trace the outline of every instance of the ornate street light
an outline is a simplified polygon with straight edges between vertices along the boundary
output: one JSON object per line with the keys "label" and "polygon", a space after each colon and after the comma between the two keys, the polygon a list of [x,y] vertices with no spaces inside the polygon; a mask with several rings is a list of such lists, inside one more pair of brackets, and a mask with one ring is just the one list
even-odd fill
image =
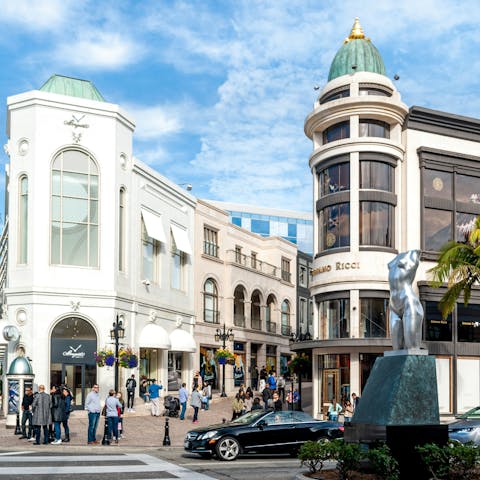
{"label": "ornate street light", "polygon": [[[233,342],[234,336],[232,327],[227,330],[224,323],[222,329],[217,328],[214,337],[216,342],[222,341],[222,349],[226,349],[226,340]],[[222,365],[222,388],[221,397],[226,397],[225,388],[225,362]]]}
{"label": "ornate street light", "polygon": [[116,392],[118,392],[118,387],[119,365],[119,340],[124,338],[125,332],[125,328],[123,327],[123,323],[117,314],[116,319],[114,323],[113,322],[113,327],[110,331],[110,335],[111,339],[115,342],[115,354],[114,387]]}

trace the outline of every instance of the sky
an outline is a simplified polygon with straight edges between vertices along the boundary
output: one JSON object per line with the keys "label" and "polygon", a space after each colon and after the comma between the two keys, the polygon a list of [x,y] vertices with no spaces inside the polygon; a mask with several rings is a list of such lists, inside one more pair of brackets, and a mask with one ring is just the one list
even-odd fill
{"label": "sky", "polygon": [[[326,83],[331,62],[358,16],[366,34],[381,53],[389,77],[400,76],[396,84],[405,103],[480,118],[480,97],[477,92],[480,75],[480,2],[453,0],[385,0],[381,1],[269,0],[182,1],[144,0],[0,0],[0,99],[4,106],[0,111],[0,142],[7,143],[5,121],[7,96],[39,88],[54,73],[92,81],[108,102],[119,104],[135,120],[134,155],[174,182],[192,184],[192,194],[200,198],[303,211],[312,211],[312,179],[308,163],[313,144],[303,133],[304,119],[311,111],[318,92]],[[6,164],[9,159],[1,149],[0,162]],[[0,198],[3,198],[4,179],[0,183]]]}

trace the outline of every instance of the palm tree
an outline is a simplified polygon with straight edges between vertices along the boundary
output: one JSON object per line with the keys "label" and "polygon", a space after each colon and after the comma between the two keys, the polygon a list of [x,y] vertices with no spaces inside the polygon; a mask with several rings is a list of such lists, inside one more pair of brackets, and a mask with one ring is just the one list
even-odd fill
{"label": "palm tree", "polygon": [[441,286],[446,282],[448,289],[440,301],[439,306],[444,319],[454,310],[458,299],[463,292],[464,305],[468,305],[470,299],[472,287],[476,284],[480,283],[480,215],[475,220],[470,228],[466,233],[466,238],[465,242],[451,241],[447,243],[442,247],[437,265],[428,271],[433,277],[430,283],[433,287],[437,288]]}

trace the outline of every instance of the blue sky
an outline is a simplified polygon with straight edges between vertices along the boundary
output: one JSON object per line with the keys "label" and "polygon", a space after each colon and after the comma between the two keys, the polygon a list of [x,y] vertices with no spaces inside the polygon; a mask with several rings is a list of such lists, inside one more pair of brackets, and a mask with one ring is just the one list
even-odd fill
{"label": "blue sky", "polygon": [[[389,77],[400,75],[397,86],[405,103],[471,116],[480,117],[478,86],[480,67],[479,44],[480,2],[454,1],[392,1],[252,0],[208,1],[0,0],[0,55],[2,67],[0,78],[0,99],[6,105],[7,96],[38,88],[54,73],[92,80],[108,102],[120,104],[136,121],[134,154],[176,183],[192,183],[194,195],[204,198],[307,211],[312,209],[311,174],[307,166],[312,145],[303,132],[304,119],[311,110],[317,93],[313,86],[325,84],[332,59],[351,29],[355,17],[359,16],[365,32],[382,54]],[[7,142],[5,127],[0,130],[2,145]],[[0,124],[5,126],[5,107],[0,112]],[[1,163],[8,160],[2,150]]]}

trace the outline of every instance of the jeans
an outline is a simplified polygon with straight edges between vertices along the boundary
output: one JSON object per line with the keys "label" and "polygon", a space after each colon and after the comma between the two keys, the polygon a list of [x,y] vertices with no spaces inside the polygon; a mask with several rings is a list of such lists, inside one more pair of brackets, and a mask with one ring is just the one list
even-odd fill
{"label": "jeans", "polygon": [[34,426],[35,434],[35,442],[36,444],[40,444],[40,442],[41,430],[43,426],[44,440],[43,444],[48,444],[49,442],[49,430],[48,425],[42,425],[44,426],[36,425]]}
{"label": "jeans", "polygon": [[113,437],[117,440],[118,440],[118,417],[109,416],[111,417],[107,417],[108,421],[109,437],[111,438],[113,433]]}
{"label": "jeans", "polygon": [[206,402],[202,400],[202,406],[205,410],[209,410],[209,398],[207,397],[205,397]]}
{"label": "jeans", "polygon": [[62,426],[63,424],[65,434],[65,438],[69,439],[69,428],[68,424],[69,416],[71,414],[67,413],[66,415],[66,419],[62,421]]}
{"label": "jeans", "polygon": [[88,427],[88,442],[92,442],[96,441],[96,435],[98,423],[99,421],[100,413],[95,413],[89,412],[88,415],[89,424]]}
{"label": "jeans", "polygon": [[[22,414],[21,426],[22,428],[22,436],[30,438],[32,437],[32,419],[33,415],[31,410],[24,410]],[[28,421],[28,436],[27,433],[27,429],[26,424]]]}
{"label": "jeans", "polygon": [[132,408],[133,410],[134,402],[134,397],[135,393],[136,392],[127,390],[127,408]]}
{"label": "jeans", "polygon": [[61,423],[60,421],[56,421],[54,422],[55,440],[60,440],[61,438]]}
{"label": "jeans", "polygon": [[188,402],[184,402],[182,403],[181,404],[181,409],[180,416],[180,420],[184,420],[186,411],[187,403]]}
{"label": "jeans", "polygon": [[193,422],[199,421],[198,420],[198,415],[199,407],[194,406],[193,409],[194,407],[194,411]]}

